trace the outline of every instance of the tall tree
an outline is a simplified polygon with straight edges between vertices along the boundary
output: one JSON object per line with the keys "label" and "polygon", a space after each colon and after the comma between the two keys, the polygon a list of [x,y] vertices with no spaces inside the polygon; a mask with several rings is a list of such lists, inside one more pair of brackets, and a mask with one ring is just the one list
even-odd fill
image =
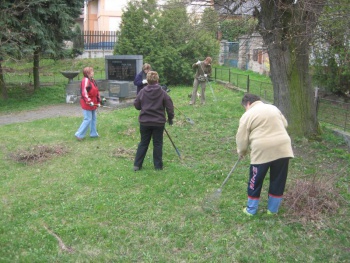
{"label": "tall tree", "polygon": [[[0,57],[4,58],[10,56],[13,58],[19,58],[24,55],[33,54],[33,65],[34,87],[36,89],[40,87],[39,72],[39,65],[40,55],[44,53],[54,57],[58,57],[65,47],[64,40],[70,40],[73,35],[72,28],[76,19],[81,14],[84,0],[2,0],[0,3],[0,13],[1,17],[0,22]],[[1,97],[6,99],[7,95],[6,88],[3,76],[3,71],[0,70],[0,84]],[[0,61],[0,68],[1,69],[1,59]]]}
{"label": "tall tree", "polygon": [[22,22],[27,34],[27,45],[34,45],[33,52],[33,67],[34,89],[38,89],[40,85],[39,74],[39,63],[41,54],[45,53],[55,57],[59,56],[65,47],[63,42],[66,40],[71,40],[74,35],[72,28],[75,23],[75,19],[79,17],[82,11],[84,0],[38,0],[31,4],[27,12],[23,13]]}
{"label": "tall tree", "polygon": [[[313,89],[309,71],[309,65],[310,45],[317,22],[325,4],[326,0],[257,0],[248,2],[254,5],[254,14],[258,21],[258,30],[262,36],[268,51],[270,62],[271,77],[274,89],[274,103],[282,111],[289,121],[289,130],[292,135],[311,137],[319,133],[319,127],[316,114]],[[226,10],[232,10],[234,5],[242,4],[242,1],[234,0],[213,0],[214,4],[226,7]]]}
{"label": "tall tree", "polygon": [[164,75],[168,84],[180,84],[191,83],[193,79],[193,75],[191,65],[199,59],[202,59],[212,53],[209,49],[213,48],[218,50],[215,39],[209,32],[205,30],[203,26],[198,25],[197,20],[192,18],[192,14],[188,15],[185,5],[176,1],[169,1],[164,7],[157,28],[157,33],[162,47],[157,50],[155,55],[158,59],[155,60],[155,65]]}
{"label": "tall tree", "polygon": [[316,35],[312,45],[312,65],[314,68],[314,78],[318,86],[325,89],[326,91],[336,93],[340,95],[348,94],[350,91],[349,82],[350,84],[350,19],[349,14],[350,2],[347,0],[329,0],[320,19],[320,23],[317,28]]}
{"label": "tall tree", "polygon": [[16,59],[20,58],[22,54],[26,49],[24,45],[26,41],[27,36],[23,29],[22,24],[21,18],[25,12],[29,11],[29,6],[35,0],[28,0],[4,1],[0,1],[0,65],[0,98],[5,99],[8,97],[6,85],[4,77],[4,71],[2,67],[2,62],[9,57]]}
{"label": "tall tree", "polygon": [[154,30],[157,24],[157,20],[159,17],[159,13],[157,9],[156,0],[132,0],[134,1],[129,1],[122,15],[122,21],[120,27],[120,31],[117,32],[118,41],[114,49],[114,54],[139,54],[144,55],[144,60],[149,61],[148,57],[152,50],[156,48],[157,44],[157,37]]}

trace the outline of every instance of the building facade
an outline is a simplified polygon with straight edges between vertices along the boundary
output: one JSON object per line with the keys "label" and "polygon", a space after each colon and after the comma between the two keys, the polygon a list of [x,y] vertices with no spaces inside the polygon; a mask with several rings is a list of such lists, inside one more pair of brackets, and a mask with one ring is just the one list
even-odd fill
{"label": "building facade", "polygon": [[270,66],[269,57],[267,52],[267,48],[264,45],[262,37],[259,33],[253,33],[252,35],[239,37],[238,67],[239,68],[245,70],[251,70],[258,73],[266,75],[270,75]]}
{"label": "building facade", "polygon": [[83,31],[115,31],[119,30],[123,10],[126,6],[129,0],[84,0],[84,16]]}

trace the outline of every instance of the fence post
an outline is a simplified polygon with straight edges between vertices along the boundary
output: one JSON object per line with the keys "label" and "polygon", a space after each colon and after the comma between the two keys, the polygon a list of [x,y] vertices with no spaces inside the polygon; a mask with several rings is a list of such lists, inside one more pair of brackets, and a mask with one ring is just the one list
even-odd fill
{"label": "fence post", "polygon": [[247,75],[247,93],[249,93],[250,86],[250,82],[249,75]]}
{"label": "fence post", "polygon": [[229,83],[231,83],[231,76],[230,67],[229,70]]}
{"label": "fence post", "polygon": [[349,106],[348,104],[347,109],[345,112],[345,120],[344,127],[344,131],[346,131],[348,118]]}
{"label": "fence post", "polygon": [[260,82],[260,85],[259,94],[261,97],[262,84],[262,82]]}
{"label": "fence post", "polygon": [[319,102],[319,98],[318,93],[319,89],[317,86],[315,89],[315,94],[314,101],[316,109],[316,118],[318,114]]}

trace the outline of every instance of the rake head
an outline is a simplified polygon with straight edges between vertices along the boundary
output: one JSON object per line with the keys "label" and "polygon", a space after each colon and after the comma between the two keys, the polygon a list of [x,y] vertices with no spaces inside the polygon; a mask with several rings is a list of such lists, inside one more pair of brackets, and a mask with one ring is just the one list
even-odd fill
{"label": "rake head", "polygon": [[220,199],[222,191],[222,188],[220,188],[218,189],[210,195],[208,196],[203,200],[202,207],[204,211],[213,213],[218,211],[218,208],[220,203]]}
{"label": "rake head", "polygon": [[187,122],[188,122],[192,125],[194,125],[195,124],[193,120],[188,117],[186,117]]}

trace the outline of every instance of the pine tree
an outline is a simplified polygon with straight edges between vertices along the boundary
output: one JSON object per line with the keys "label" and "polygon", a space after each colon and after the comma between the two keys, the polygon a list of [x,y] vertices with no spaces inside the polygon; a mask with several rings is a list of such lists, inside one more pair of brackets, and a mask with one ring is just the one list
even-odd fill
{"label": "pine tree", "polygon": [[33,55],[33,65],[34,89],[38,89],[40,85],[39,74],[39,67],[40,55],[44,53],[53,57],[58,57],[65,47],[63,42],[66,40],[71,40],[74,36],[72,29],[75,23],[75,19],[79,17],[82,12],[84,0],[52,0],[48,1],[34,1],[29,7],[28,12],[25,12],[22,19],[27,37],[26,45],[35,47],[32,49]]}
{"label": "pine tree", "polygon": [[24,13],[29,11],[29,7],[34,1],[28,0],[16,1],[4,0],[0,2],[0,67],[0,97],[3,99],[7,99],[8,95],[7,94],[6,84],[4,78],[2,66],[1,62],[9,57],[16,59],[20,59],[24,51],[28,47],[29,49],[34,47],[23,44],[26,42],[27,36],[26,32],[24,32],[22,18]]}
{"label": "pine tree", "polygon": [[217,40],[207,31],[203,30],[199,31],[187,14],[186,5],[180,1],[168,1],[161,9],[157,8],[156,1],[152,0],[143,0],[141,1],[130,1],[122,17],[121,31],[118,34],[118,42],[115,48],[115,54],[126,54],[143,55],[144,62],[150,63],[153,69],[159,73],[161,83],[169,85],[190,84],[193,79],[193,74],[191,65],[199,59],[209,55],[216,59],[219,49],[219,45]]}

